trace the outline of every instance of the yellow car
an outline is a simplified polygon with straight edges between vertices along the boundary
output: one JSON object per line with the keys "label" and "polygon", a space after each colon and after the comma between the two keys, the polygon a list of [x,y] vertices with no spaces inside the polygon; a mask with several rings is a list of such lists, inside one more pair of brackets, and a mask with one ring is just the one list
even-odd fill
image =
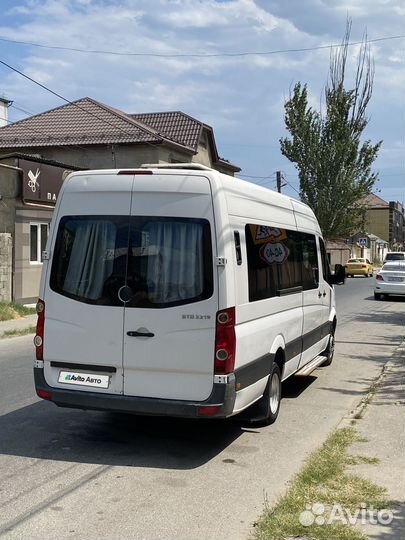
{"label": "yellow car", "polygon": [[372,277],[373,273],[373,267],[371,262],[366,258],[353,258],[349,259],[345,265],[345,271],[347,277],[358,275],[362,275],[366,277]]}

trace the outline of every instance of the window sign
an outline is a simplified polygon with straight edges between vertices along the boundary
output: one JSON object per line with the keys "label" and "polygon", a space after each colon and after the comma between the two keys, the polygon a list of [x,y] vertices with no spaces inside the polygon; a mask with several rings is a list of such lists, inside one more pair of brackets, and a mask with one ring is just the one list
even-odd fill
{"label": "window sign", "polygon": [[319,271],[316,240],[314,235],[299,232],[280,228],[249,224],[245,228],[248,265],[248,277],[249,301],[251,302],[273,297],[292,292],[317,288],[319,280]]}

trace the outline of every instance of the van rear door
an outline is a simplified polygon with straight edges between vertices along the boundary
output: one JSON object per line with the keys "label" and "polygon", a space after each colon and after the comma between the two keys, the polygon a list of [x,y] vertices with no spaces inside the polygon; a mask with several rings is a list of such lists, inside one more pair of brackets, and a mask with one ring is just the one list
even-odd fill
{"label": "van rear door", "polygon": [[118,291],[125,283],[129,230],[130,199],[132,183],[132,177],[98,173],[94,175],[75,176],[68,180],[63,190],[51,246],[52,261],[45,280],[43,296],[45,304],[44,351],[44,373],[47,383],[53,387],[105,393],[123,394],[122,348],[123,338],[124,304],[119,300]]}
{"label": "van rear door", "polygon": [[127,286],[124,319],[124,395],[169,399],[202,401],[210,395],[213,385],[215,334],[215,316],[218,309],[217,278],[213,263],[213,254],[215,250],[215,232],[210,185],[207,177],[167,174],[154,174],[148,177],[135,177],[132,201],[127,276]]}

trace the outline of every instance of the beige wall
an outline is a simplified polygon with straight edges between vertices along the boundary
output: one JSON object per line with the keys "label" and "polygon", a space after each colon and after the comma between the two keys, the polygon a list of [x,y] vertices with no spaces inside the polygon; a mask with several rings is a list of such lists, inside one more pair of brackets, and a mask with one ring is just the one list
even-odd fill
{"label": "beige wall", "polygon": [[30,223],[50,223],[53,211],[45,209],[36,209],[25,206],[19,206],[16,212],[15,235],[15,245],[14,290],[14,300],[21,303],[30,303],[35,302],[38,296],[42,265],[41,263],[30,263]]}
{"label": "beige wall", "polygon": [[385,208],[377,209],[371,208],[367,209],[366,214],[366,223],[365,230],[369,233],[371,233],[388,242],[389,240],[389,207]]}
{"label": "beige wall", "polygon": [[[0,233],[9,233],[14,235],[15,210],[16,204],[16,199],[20,194],[20,184],[18,171],[12,169],[8,169],[4,167],[0,167]],[[15,166],[16,159],[12,159],[4,160],[0,163],[6,164],[11,166]]]}
{"label": "beige wall", "polygon": [[64,164],[71,165],[88,169],[97,169],[126,168],[137,167],[144,163],[154,163],[158,162],[159,148],[154,146],[134,145],[106,145],[83,147],[78,147],[73,145],[68,147],[36,148],[26,148],[22,149],[23,152],[46,159],[53,160]]}

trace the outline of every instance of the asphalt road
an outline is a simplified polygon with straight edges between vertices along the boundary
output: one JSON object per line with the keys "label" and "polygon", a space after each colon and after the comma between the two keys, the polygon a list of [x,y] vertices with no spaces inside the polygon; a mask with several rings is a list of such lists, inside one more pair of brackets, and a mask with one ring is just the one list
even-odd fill
{"label": "asphalt road", "polygon": [[351,278],[336,290],[339,318],[336,355],[332,366],[316,370],[310,378],[289,381],[284,385],[281,412],[275,425],[260,429],[252,429],[237,422],[197,421],[145,418],[63,409],[35,398],[32,379],[32,336],[0,340],[0,538],[40,540],[68,539],[135,540],[229,540],[246,539],[266,502],[270,504],[285,490],[288,481],[298,470],[306,456],[320,445],[348,411],[361,399],[362,394],[404,338],[405,300],[398,299],[376,302],[373,298],[373,279]]}

